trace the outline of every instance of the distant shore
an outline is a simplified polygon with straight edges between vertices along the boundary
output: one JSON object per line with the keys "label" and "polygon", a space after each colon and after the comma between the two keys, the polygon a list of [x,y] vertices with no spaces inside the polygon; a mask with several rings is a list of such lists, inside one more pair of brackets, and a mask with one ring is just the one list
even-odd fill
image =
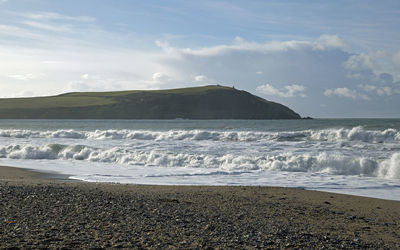
{"label": "distant shore", "polygon": [[139,248],[237,248],[351,248],[400,248],[400,202],[298,189],[267,187],[239,187],[181,186],[156,186],[90,183],[68,181],[62,176],[38,173],[16,168],[0,167],[0,195],[1,199],[0,214],[0,248],[14,247],[29,248],[53,247],[82,248],[110,247]]}

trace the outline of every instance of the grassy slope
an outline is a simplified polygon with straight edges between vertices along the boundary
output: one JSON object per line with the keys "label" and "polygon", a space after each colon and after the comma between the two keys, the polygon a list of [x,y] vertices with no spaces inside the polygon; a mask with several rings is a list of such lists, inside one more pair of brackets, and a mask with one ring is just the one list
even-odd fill
{"label": "grassy slope", "polygon": [[0,99],[0,118],[55,118],[98,119],[102,118],[109,119],[170,119],[181,118],[204,119],[287,119],[300,118],[298,115],[283,105],[267,101],[246,92],[223,86],[205,86],[203,87],[183,88],[179,89],[144,91],[93,92],[80,92],[63,94],[58,96],[27,98]]}
{"label": "grassy slope", "polygon": [[0,99],[0,109],[43,109],[51,107],[53,108],[68,107],[82,107],[115,104],[119,98],[142,93],[143,94],[153,93],[158,94],[160,93],[165,94],[179,94],[183,95],[200,94],[210,90],[223,89],[229,89],[231,88],[220,86],[203,86],[205,87],[182,88],[178,89],[156,90],[142,91],[138,90],[130,91],[100,92],[77,92],[62,94],[57,96],[22,98],[8,98]]}

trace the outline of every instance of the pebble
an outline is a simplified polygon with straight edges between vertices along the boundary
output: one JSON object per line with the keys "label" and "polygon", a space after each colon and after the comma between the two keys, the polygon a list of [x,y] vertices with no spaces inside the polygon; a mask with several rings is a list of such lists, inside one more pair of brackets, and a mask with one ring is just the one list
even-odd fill
{"label": "pebble", "polygon": [[[351,227],[347,231],[342,229],[352,223],[363,223],[364,231],[371,232],[375,225],[369,225],[367,220],[356,220],[356,216],[348,214],[332,213],[329,207],[323,208],[308,207],[303,204],[296,203],[287,196],[283,199],[276,197],[271,203],[271,196],[260,199],[256,195],[251,197],[251,189],[247,188],[240,193],[210,190],[209,192],[197,191],[187,192],[153,191],[144,187],[133,188],[116,192],[102,186],[78,184],[14,185],[0,181],[0,224],[0,248],[155,248],[159,249],[182,248],[218,248],[222,249],[265,248],[298,248],[302,249],[325,248],[331,249],[340,248],[378,248],[387,249],[400,247],[400,242],[369,240],[360,234],[355,238]],[[323,224],[327,219],[337,221],[339,230],[328,230]],[[390,226],[395,231],[399,228],[397,223],[381,225],[385,229]]]}

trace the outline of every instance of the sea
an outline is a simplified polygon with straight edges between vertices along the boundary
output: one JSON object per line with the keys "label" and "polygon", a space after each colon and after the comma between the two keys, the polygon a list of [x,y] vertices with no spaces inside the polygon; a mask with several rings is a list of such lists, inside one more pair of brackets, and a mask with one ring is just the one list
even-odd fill
{"label": "sea", "polygon": [[0,165],[24,168],[68,176],[72,179],[88,182],[127,183],[133,184],[177,185],[277,186],[316,190],[395,200],[400,200],[400,119],[320,119],[308,120],[301,120],[0,120]]}

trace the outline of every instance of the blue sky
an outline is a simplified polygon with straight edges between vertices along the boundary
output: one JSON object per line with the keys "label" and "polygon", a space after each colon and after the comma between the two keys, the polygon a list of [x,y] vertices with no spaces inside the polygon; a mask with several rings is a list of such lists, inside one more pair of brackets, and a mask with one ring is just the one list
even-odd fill
{"label": "blue sky", "polygon": [[173,1],[71,0],[0,0],[0,97],[15,97],[51,95],[74,91],[101,91],[135,89],[153,89],[183,87],[217,84],[232,86],[289,106],[303,116],[324,117],[400,117],[400,31],[400,1],[232,1],[201,1],[177,0]]}

